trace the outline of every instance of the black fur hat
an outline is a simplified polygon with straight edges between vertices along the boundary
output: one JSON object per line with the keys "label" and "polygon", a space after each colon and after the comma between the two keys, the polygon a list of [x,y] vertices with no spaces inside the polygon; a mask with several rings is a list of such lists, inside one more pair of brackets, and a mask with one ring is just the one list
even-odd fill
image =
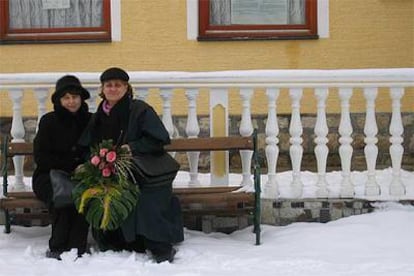
{"label": "black fur hat", "polygon": [[129,75],[122,69],[117,67],[113,67],[106,70],[101,74],[100,79],[101,83],[102,83],[109,80],[113,80],[115,79],[124,81],[128,82],[129,80]]}
{"label": "black fur hat", "polygon": [[72,75],[66,75],[62,77],[56,82],[55,91],[52,95],[51,99],[54,104],[58,103],[60,98],[66,94],[67,92],[71,92],[71,94],[75,93],[81,96],[82,100],[85,100],[90,98],[90,94],[89,93],[81,84],[78,78]]}

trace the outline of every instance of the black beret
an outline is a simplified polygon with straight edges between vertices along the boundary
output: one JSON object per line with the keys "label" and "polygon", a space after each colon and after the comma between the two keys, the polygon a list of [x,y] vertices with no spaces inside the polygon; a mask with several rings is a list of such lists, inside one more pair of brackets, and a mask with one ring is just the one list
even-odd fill
{"label": "black beret", "polygon": [[129,80],[129,75],[123,69],[115,67],[113,67],[106,70],[101,74],[100,79],[101,83],[106,82],[104,81],[112,80],[117,79],[115,80],[120,80],[128,82]]}
{"label": "black beret", "polygon": [[54,104],[58,103],[60,98],[64,96],[67,92],[75,93],[81,96],[82,100],[85,100],[90,98],[90,94],[81,84],[81,83],[78,78],[72,75],[66,75],[62,77],[56,82],[55,91],[52,95],[51,99]]}

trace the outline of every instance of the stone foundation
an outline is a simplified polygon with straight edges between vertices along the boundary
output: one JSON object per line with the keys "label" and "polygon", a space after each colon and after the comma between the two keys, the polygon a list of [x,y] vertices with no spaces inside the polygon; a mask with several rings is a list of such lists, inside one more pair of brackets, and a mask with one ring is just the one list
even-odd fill
{"label": "stone foundation", "polygon": [[[280,200],[262,199],[262,223],[266,224],[283,226],[295,222],[319,222],[323,223],[354,215],[358,215],[372,212],[374,208],[373,204],[380,201],[371,201],[360,199],[314,199]],[[414,205],[414,200],[407,200],[399,202],[402,204],[407,204]]]}
{"label": "stone foundation", "polygon": [[[368,213],[372,212],[376,208],[372,205],[380,201],[371,201],[360,199],[300,199],[296,200],[284,199],[262,199],[261,204],[261,223],[269,225],[282,226],[297,222],[313,222],[324,223],[346,217]],[[207,233],[214,232],[219,232],[230,233],[236,230],[239,230],[253,224],[252,216],[229,217],[203,216],[201,217],[194,217],[185,221],[186,227],[190,229],[199,230]],[[414,205],[414,200],[406,200],[398,202],[405,205]]]}

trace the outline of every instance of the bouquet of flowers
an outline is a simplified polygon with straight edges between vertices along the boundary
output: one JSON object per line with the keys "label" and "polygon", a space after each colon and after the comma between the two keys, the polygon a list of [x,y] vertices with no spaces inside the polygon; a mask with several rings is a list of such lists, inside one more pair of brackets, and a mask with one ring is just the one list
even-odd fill
{"label": "bouquet of flowers", "polygon": [[134,209],[137,203],[139,190],[138,185],[132,183],[133,175],[131,169],[133,166],[130,153],[124,148],[115,146],[112,140],[104,140],[97,146],[91,148],[91,158],[77,169],[73,177],[79,184],[73,189],[72,194],[76,207],[79,213],[84,214],[86,219],[93,228],[105,230],[113,230],[119,227],[121,224]]}

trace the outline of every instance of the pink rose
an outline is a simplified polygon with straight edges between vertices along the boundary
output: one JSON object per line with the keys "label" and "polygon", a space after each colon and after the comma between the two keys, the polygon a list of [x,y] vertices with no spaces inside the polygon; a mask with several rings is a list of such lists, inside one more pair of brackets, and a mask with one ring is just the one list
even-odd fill
{"label": "pink rose", "polygon": [[108,149],[106,148],[102,148],[101,150],[100,148],[99,155],[102,157],[104,157],[108,151]]}
{"label": "pink rose", "polygon": [[106,161],[111,163],[115,161],[117,156],[115,151],[111,151],[107,153],[106,157]]}
{"label": "pink rose", "polygon": [[109,177],[111,174],[111,169],[109,168],[104,168],[102,171],[103,178],[104,177]]}
{"label": "pink rose", "polygon": [[91,159],[90,162],[93,164],[91,165],[97,166],[100,162],[100,158],[98,156],[94,155]]}

